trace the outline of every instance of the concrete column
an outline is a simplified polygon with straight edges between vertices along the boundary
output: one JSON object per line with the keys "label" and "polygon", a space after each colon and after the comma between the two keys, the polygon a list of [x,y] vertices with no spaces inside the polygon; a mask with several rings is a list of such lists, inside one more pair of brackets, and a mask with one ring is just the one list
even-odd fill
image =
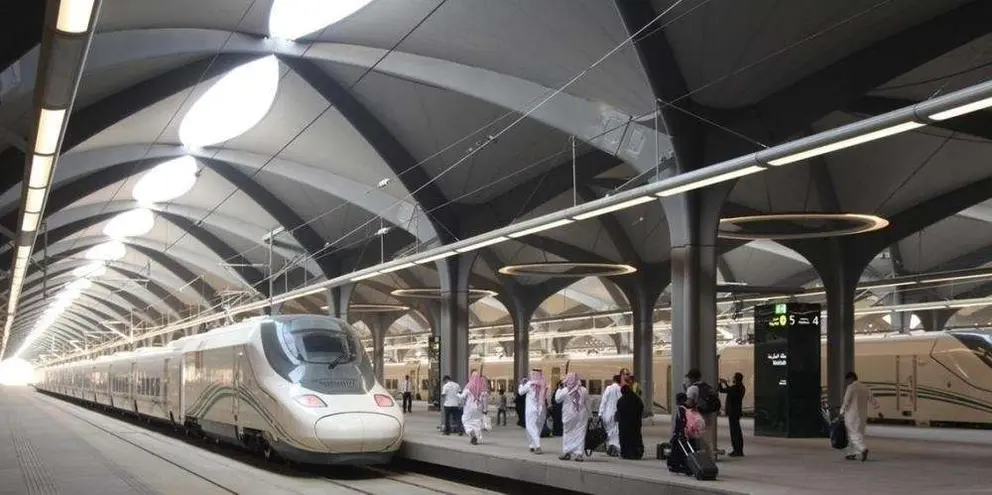
{"label": "concrete column", "polygon": [[475,254],[468,253],[447,258],[438,262],[438,270],[440,277],[441,296],[438,316],[440,344],[440,365],[442,377],[447,375],[460,384],[465,384],[468,378],[469,360],[469,347],[468,343],[469,331],[469,281],[472,265],[475,260]]}
{"label": "concrete column", "polygon": [[376,378],[381,384],[384,379],[384,340],[387,329],[377,325],[375,326],[370,326],[373,343],[373,366]]}
{"label": "concrete column", "polygon": [[635,298],[630,299],[633,323],[632,341],[633,347],[633,373],[641,385],[642,397],[645,406],[644,411],[644,417],[652,416],[655,400],[653,394],[654,389],[653,350],[654,339],[653,328],[653,312],[657,295],[652,299],[646,290],[642,289],[635,292]]}
{"label": "concrete column", "polygon": [[529,363],[530,343],[529,333],[531,321],[534,311],[533,301],[527,301],[525,296],[518,294],[510,294],[508,299],[504,303],[510,313],[513,323],[514,340],[512,346],[514,384],[518,383],[522,378],[527,376],[530,369]]}
{"label": "concrete column", "polygon": [[833,411],[839,410],[843,398],[845,385],[844,378],[847,372],[854,370],[854,302],[855,290],[860,274],[854,275],[852,267],[836,266],[822,269],[815,266],[820,273],[827,295],[827,346],[827,394],[829,405]]}
{"label": "concrete column", "polygon": [[348,321],[348,308],[355,290],[356,284],[351,283],[326,289],[325,293],[327,304],[328,315]]}
{"label": "concrete column", "polygon": [[[671,240],[672,354],[672,391],[669,410],[675,410],[674,398],[688,370],[695,368],[700,370],[704,381],[715,386],[719,377],[716,343],[716,284],[718,273],[717,232],[722,205],[733,184],[727,184],[708,189],[693,191],[664,201],[664,207],[669,224]],[[708,442],[717,448],[717,428],[709,428],[706,432]],[[636,337],[634,345],[638,345]]]}

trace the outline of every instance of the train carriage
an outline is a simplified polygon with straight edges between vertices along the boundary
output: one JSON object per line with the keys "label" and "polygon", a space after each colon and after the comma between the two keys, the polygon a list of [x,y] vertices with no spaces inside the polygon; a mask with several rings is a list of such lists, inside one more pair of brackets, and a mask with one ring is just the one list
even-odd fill
{"label": "train carriage", "polygon": [[253,448],[270,457],[282,457],[301,462],[324,464],[376,464],[389,462],[401,443],[404,423],[401,409],[376,380],[369,359],[361,345],[357,332],[343,320],[322,316],[297,315],[255,318],[224,328],[177,340],[164,347],[147,348],[38,370],[37,389],[151,419],[168,421],[188,432]]}

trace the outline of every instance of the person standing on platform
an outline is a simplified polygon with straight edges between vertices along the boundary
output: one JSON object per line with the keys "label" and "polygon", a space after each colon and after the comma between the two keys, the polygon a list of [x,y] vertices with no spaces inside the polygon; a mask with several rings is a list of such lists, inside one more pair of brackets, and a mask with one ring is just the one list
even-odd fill
{"label": "person standing on platform", "polygon": [[743,375],[738,372],[733,375],[733,384],[729,385],[726,380],[720,379],[719,392],[727,395],[725,409],[729,422],[732,450],[729,454],[730,457],[742,457],[744,444],[741,423],[743,398],[746,390],[743,384]]}
{"label": "person standing on platform", "polygon": [[[550,409],[552,421],[551,436],[561,437],[563,434],[563,404],[552,397],[552,402]],[[557,391],[562,390],[563,386],[563,382],[559,381],[556,387],[555,397],[557,397]]]}
{"label": "person standing on platform", "polygon": [[612,382],[603,392],[601,399],[599,410],[599,414],[602,420],[607,433],[607,454],[614,457],[618,456],[620,452],[619,430],[617,422],[617,403],[621,395],[621,375],[615,375]]}
{"label": "person standing on platform", "polygon": [[520,379],[519,387],[515,397],[515,410],[517,417],[517,427],[526,428],[525,418],[526,420],[526,392],[522,392],[519,390],[525,390],[522,386],[527,382],[527,378],[525,377]]}
{"label": "person standing on platform", "polygon": [[702,380],[702,375],[700,370],[694,368],[689,371],[686,376],[690,384],[686,391],[688,408],[697,410],[703,417],[707,433],[703,436],[703,446],[710,458],[715,460],[717,452],[715,441],[717,424],[717,415],[721,407],[718,393],[712,386]]}
{"label": "person standing on platform", "polygon": [[569,460],[573,458],[577,461],[583,461],[583,453],[585,449],[585,438],[589,416],[588,391],[582,386],[577,374],[573,372],[567,374],[561,386],[557,389],[554,399],[555,403],[561,405],[562,425],[562,454],[558,459]]}
{"label": "person standing on platform", "polygon": [[462,425],[466,433],[470,434],[470,441],[472,445],[476,445],[482,440],[483,424],[483,418],[485,414],[486,404],[487,400],[486,385],[483,377],[476,372],[473,372],[464,390],[459,394],[459,398],[464,402],[464,406],[461,418]]}
{"label": "person standing on platform", "polygon": [[848,447],[848,454],[844,457],[849,460],[856,460],[859,455],[862,462],[867,461],[869,452],[864,442],[869,403],[874,402],[871,390],[865,385],[859,381],[858,376],[855,372],[847,372],[845,379],[847,385],[840,413],[846,427],[849,442]]}
{"label": "person standing on platform", "polygon": [[632,387],[625,385],[621,387],[621,397],[617,402],[617,420],[620,448],[620,456],[625,459],[639,459],[643,457],[644,449],[641,431],[643,410],[644,408],[642,400],[637,396]]}
{"label": "person standing on platform", "polygon": [[541,432],[546,423],[547,407],[547,387],[542,372],[536,369],[531,371],[530,376],[518,389],[518,394],[526,396],[525,403],[525,424],[530,451],[536,454],[542,454],[540,443]]}
{"label": "person standing on platform", "polygon": [[498,391],[497,406],[497,413],[496,424],[498,425],[507,426],[507,417],[508,401],[504,389],[500,388]]}
{"label": "person standing on platform", "polygon": [[460,386],[449,377],[444,375],[441,393],[443,416],[443,431],[444,435],[449,435],[453,430],[457,430],[462,434],[458,427],[460,420],[459,414],[460,402],[459,396]]}
{"label": "person standing on platform", "polygon": [[412,383],[410,379],[409,375],[405,375],[404,380],[401,384],[402,402],[402,406],[404,414],[408,412],[412,413]]}

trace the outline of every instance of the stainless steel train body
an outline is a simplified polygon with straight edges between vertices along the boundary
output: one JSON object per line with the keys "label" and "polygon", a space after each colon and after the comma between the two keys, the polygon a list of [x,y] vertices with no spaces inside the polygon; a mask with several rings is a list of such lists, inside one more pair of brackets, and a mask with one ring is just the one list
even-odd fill
{"label": "stainless steel train body", "polygon": [[[983,329],[970,331],[934,332],[909,335],[866,336],[855,338],[855,368],[862,381],[870,386],[880,405],[871,421],[926,426],[992,427],[992,330]],[[555,383],[568,371],[575,371],[582,377],[596,405],[603,389],[622,367],[632,367],[631,356],[613,356],[566,359],[556,358],[531,359],[531,366],[542,370]],[[728,379],[737,371],[744,373],[747,392],[743,405],[746,413],[753,412],[753,345],[727,345],[718,350],[720,375]],[[673,379],[669,351],[656,352],[653,362],[654,410],[666,413],[673,387],[681,390],[681,377]],[[421,395],[426,399],[427,381],[427,364],[421,360],[387,365],[384,382],[393,393],[404,375],[410,375]],[[471,370],[481,370],[490,379],[492,390],[504,389],[512,392],[513,359],[472,360]],[[826,385],[826,344],[820,352],[824,393]]]}
{"label": "stainless steel train body", "polygon": [[164,347],[148,348],[38,370],[35,386],[41,390],[172,423],[194,433],[256,449],[267,455],[316,464],[377,464],[389,462],[403,439],[404,418],[400,407],[376,379],[357,332],[344,321],[324,316],[298,315],[256,318],[198,335],[181,338]]}

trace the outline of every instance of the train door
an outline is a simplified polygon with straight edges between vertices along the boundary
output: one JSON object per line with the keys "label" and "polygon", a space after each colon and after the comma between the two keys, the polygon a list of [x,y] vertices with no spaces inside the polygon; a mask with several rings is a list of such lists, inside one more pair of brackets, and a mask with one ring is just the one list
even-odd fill
{"label": "train door", "polygon": [[900,355],[895,358],[896,371],[895,369],[896,383],[896,410],[904,417],[910,417],[914,416],[917,409],[917,391],[916,374],[918,366],[918,359],[916,355]]}
{"label": "train door", "polygon": [[129,392],[128,396],[130,399],[130,403],[132,406],[135,413],[139,412],[138,411],[136,392],[137,392],[136,376],[137,364],[133,360],[130,364],[130,373],[128,381],[129,383]]}
{"label": "train door", "polygon": [[169,412],[169,399],[170,363],[172,358],[164,358],[163,371],[161,381],[162,385],[158,399],[160,401],[162,409],[165,415],[168,416]]}

